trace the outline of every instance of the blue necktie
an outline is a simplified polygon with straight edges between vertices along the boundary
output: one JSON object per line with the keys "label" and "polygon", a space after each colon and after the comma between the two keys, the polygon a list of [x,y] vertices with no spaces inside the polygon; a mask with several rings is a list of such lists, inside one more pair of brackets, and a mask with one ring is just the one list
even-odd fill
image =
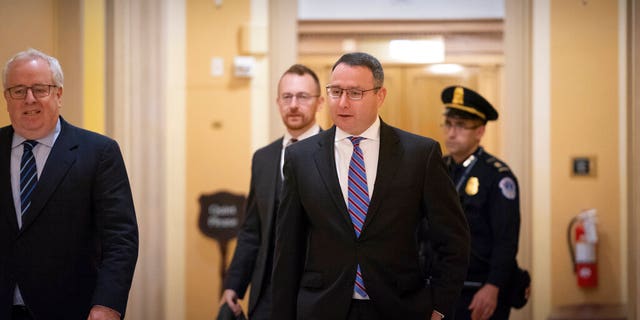
{"label": "blue necktie", "polygon": [[21,210],[21,214],[24,214],[30,206],[31,202],[31,195],[38,181],[36,164],[34,155],[32,149],[36,146],[38,142],[33,140],[27,140],[23,142],[23,154],[21,159],[20,172],[20,188]]}
{"label": "blue necktie", "polygon": [[[349,137],[353,145],[353,151],[349,167],[348,178],[348,209],[355,232],[357,237],[359,237],[367,214],[369,203],[369,198],[367,181],[365,165],[362,151],[359,145],[363,137]],[[358,264],[357,269],[354,290],[357,294],[364,298],[368,298],[365,288],[363,279],[361,274],[360,265]]]}

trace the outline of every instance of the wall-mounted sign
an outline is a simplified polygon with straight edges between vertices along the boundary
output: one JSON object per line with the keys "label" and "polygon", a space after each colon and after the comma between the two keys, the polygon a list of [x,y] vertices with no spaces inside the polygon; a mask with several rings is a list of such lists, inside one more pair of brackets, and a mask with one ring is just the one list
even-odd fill
{"label": "wall-mounted sign", "polygon": [[[220,278],[224,279],[226,270],[227,252],[228,242],[232,239],[236,237],[244,221],[245,204],[246,200],[245,196],[240,194],[234,194],[225,191],[221,191],[210,194],[201,195],[199,199],[200,207],[200,212],[198,224],[201,232],[206,236],[215,239],[219,243],[221,255],[220,264]],[[221,285],[221,294],[223,289]]]}
{"label": "wall-mounted sign", "polygon": [[226,241],[235,238],[244,220],[244,214],[245,196],[240,194],[234,194],[224,191],[206,195],[201,195],[199,199],[200,207],[199,228],[204,235],[220,241]]}
{"label": "wall-mounted sign", "polygon": [[596,156],[579,156],[571,158],[571,168],[572,176],[592,177],[596,176]]}

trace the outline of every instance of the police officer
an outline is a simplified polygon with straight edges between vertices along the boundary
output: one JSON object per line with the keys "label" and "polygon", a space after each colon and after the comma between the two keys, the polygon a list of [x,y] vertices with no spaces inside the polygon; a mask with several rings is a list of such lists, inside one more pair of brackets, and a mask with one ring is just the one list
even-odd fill
{"label": "police officer", "polygon": [[509,319],[510,308],[500,290],[505,287],[516,264],[520,221],[519,192],[516,178],[507,165],[483,149],[480,145],[487,121],[492,121],[498,119],[498,113],[489,102],[473,90],[460,86],[451,86],[443,90],[441,98],[445,106],[443,130],[445,135],[445,143],[448,153],[445,159],[452,180],[457,189],[471,231],[471,257],[465,285],[455,311],[455,319]]}

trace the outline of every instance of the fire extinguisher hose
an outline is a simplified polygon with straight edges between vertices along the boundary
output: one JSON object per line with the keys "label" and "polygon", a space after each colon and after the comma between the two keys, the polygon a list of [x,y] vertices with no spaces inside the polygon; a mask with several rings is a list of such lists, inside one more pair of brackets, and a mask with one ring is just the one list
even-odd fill
{"label": "fire extinguisher hose", "polygon": [[577,272],[577,266],[574,247],[574,243],[572,240],[571,232],[575,223],[579,220],[578,216],[574,216],[571,220],[568,226],[567,231],[567,241],[571,259],[572,263],[572,270],[574,274]]}

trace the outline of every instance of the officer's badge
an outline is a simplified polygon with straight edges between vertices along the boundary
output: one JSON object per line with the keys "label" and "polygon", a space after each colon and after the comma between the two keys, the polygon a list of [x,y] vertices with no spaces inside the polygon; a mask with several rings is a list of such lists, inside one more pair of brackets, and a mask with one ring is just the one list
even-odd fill
{"label": "officer's badge", "polygon": [[511,200],[515,199],[517,191],[516,188],[517,188],[515,182],[512,178],[508,177],[505,177],[500,180],[499,185],[500,188],[503,196],[508,199]]}
{"label": "officer's badge", "polygon": [[466,194],[470,196],[473,196],[477,194],[478,193],[479,185],[479,181],[477,177],[472,177],[468,179],[465,189]]}

